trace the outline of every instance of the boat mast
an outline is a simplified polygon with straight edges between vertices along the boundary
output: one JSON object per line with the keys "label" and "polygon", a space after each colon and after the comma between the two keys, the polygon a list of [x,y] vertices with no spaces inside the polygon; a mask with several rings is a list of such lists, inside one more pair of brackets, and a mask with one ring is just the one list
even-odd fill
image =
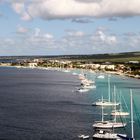
{"label": "boat mast", "polygon": [[[116,88],[114,84],[114,103],[116,104]],[[116,112],[115,115],[114,120],[116,124]],[[115,109],[115,113],[116,111],[116,105],[114,106]]]}
{"label": "boat mast", "polygon": [[134,140],[134,129],[133,122],[134,124],[133,117],[133,102],[132,89],[130,89],[130,93],[131,101],[131,136],[133,140]]}
{"label": "boat mast", "polygon": [[[103,107],[103,103],[102,105],[102,122],[104,122],[104,114]],[[102,97],[102,103],[103,101],[103,95]]]}
{"label": "boat mast", "polygon": [[108,75],[108,100],[110,103],[110,79]]}
{"label": "boat mast", "polygon": [[120,90],[120,100],[119,98],[120,102],[120,107],[119,111],[122,112],[123,111],[122,106],[122,95]]}

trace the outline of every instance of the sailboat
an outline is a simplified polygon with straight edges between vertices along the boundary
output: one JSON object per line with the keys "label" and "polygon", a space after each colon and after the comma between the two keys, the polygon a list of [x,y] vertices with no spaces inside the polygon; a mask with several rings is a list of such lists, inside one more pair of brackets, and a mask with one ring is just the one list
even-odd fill
{"label": "sailboat", "polygon": [[[122,138],[121,137],[126,137],[126,135],[125,134],[120,134],[120,136],[119,137],[117,133],[114,133],[113,131],[110,130],[99,130],[93,135],[93,140],[125,140]],[[122,136],[120,137],[120,136]]]}
{"label": "sailboat", "polygon": [[125,134],[113,133],[112,131],[110,132],[106,130],[99,130],[99,132],[96,132],[93,136],[93,140],[135,140],[134,135],[134,128],[133,123],[134,125],[133,116],[133,101],[132,90],[130,90],[130,95],[131,109],[131,137],[129,137]]}
{"label": "sailboat", "polygon": [[[113,110],[111,113],[112,116],[128,116],[129,114],[129,112],[123,111],[122,104],[122,100],[121,102],[122,96],[120,93],[120,109],[118,110]],[[126,108],[127,106],[125,102]],[[125,101],[125,100],[124,99],[124,101]]]}
{"label": "sailboat", "polygon": [[133,99],[132,90],[130,90],[130,96],[131,110],[131,137],[124,136],[120,134],[117,135],[122,138],[124,140],[135,140],[134,135],[134,127],[133,123],[134,125],[133,116]]}
{"label": "sailboat", "polygon": [[117,106],[121,103],[113,102],[111,101],[110,96],[110,79],[108,76],[108,100],[102,100],[98,99],[100,100],[94,103],[91,104],[94,106],[103,106],[101,105],[106,106]]}
{"label": "sailboat", "polygon": [[[121,128],[126,126],[126,123],[118,122],[116,122],[116,116],[113,122],[109,121],[104,121],[104,117],[103,104],[102,106],[102,121],[100,122],[95,122],[93,125],[94,128],[97,129],[108,129],[117,128]],[[102,100],[103,102],[103,98],[102,96]]]}
{"label": "sailboat", "polygon": [[90,90],[86,88],[80,88],[76,91],[82,93],[87,92]]}
{"label": "sailboat", "polygon": [[104,75],[100,75],[96,78],[100,79],[104,79],[106,77]]}

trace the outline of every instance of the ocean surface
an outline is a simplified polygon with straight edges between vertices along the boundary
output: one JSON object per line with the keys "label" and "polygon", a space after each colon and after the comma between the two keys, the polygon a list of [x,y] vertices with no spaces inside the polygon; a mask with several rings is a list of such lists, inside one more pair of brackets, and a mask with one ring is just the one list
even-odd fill
{"label": "ocean surface", "polygon": [[[80,87],[80,81],[77,75],[71,74],[74,72],[81,73],[81,70],[75,70],[71,72],[67,73],[62,72],[58,71],[53,71],[37,69],[22,69],[6,67],[0,67],[0,140],[78,140],[78,135],[83,134],[93,136],[93,131],[92,124],[96,121],[101,120],[101,108],[90,105],[103,96],[108,99],[108,76],[106,73],[104,79],[98,79],[97,77],[100,73],[91,73],[87,71],[84,71],[89,79],[95,80],[96,89],[92,89],[87,93],[79,93],[75,91]],[[130,102],[130,89],[132,89],[135,104],[134,107],[134,118],[135,122],[134,124],[135,134],[136,140],[140,140],[139,114],[140,110],[140,80],[113,75],[110,75],[111,87],[111,94],[113,91],[114,84],[116,87],[116,94],[121,94],[124,98],[129,110]],[[128,124],[125,129],[121,129],[116,130],[117,132],[124,133],[131,135],[130,122],[130,117],[126,117],[128,118],[123,118]],[[111,109],[104,109],[105,113],[109,113]],[[105,119],[112,119],[109,115],[105,115]]]}

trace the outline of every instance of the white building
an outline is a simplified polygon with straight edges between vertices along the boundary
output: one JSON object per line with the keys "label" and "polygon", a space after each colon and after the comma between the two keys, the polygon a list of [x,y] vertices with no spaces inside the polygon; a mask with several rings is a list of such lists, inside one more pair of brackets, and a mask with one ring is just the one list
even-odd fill
{"label": "white building", "polygon": [[37,63],[30,62],[32,63],[28,63],[29,67],[36,67],[37,65]]}

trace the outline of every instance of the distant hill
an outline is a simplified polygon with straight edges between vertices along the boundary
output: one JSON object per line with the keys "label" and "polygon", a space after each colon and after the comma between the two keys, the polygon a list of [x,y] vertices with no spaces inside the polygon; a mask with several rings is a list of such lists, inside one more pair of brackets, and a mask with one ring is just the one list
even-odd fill
{"label": "distant hill", "polygon": [[123,53],[117,53],[105,54],[101,54],[85,55],[70,55],[56,56],[51,57],[57,59],[61,59],[76,60],[90,61],[97,62],[121,62],[136,61],[140,61],[140,52],[127,52]]}
{"label": "distant hill", "polygon": [[66,55],[50,56],[1,56],[0,58],[1,62],[2,60],[6,60],[10,61],[18,59],[32,59],[39,58],[54,59],[58,59],[73,60],[77,60],[75,61],[81,60],[85,61],[102,62],[119,62],[136,61],[140,61],[140,52],[126,52],[122,53],[118,53],[104,54],[100,54],[84,55]]}

